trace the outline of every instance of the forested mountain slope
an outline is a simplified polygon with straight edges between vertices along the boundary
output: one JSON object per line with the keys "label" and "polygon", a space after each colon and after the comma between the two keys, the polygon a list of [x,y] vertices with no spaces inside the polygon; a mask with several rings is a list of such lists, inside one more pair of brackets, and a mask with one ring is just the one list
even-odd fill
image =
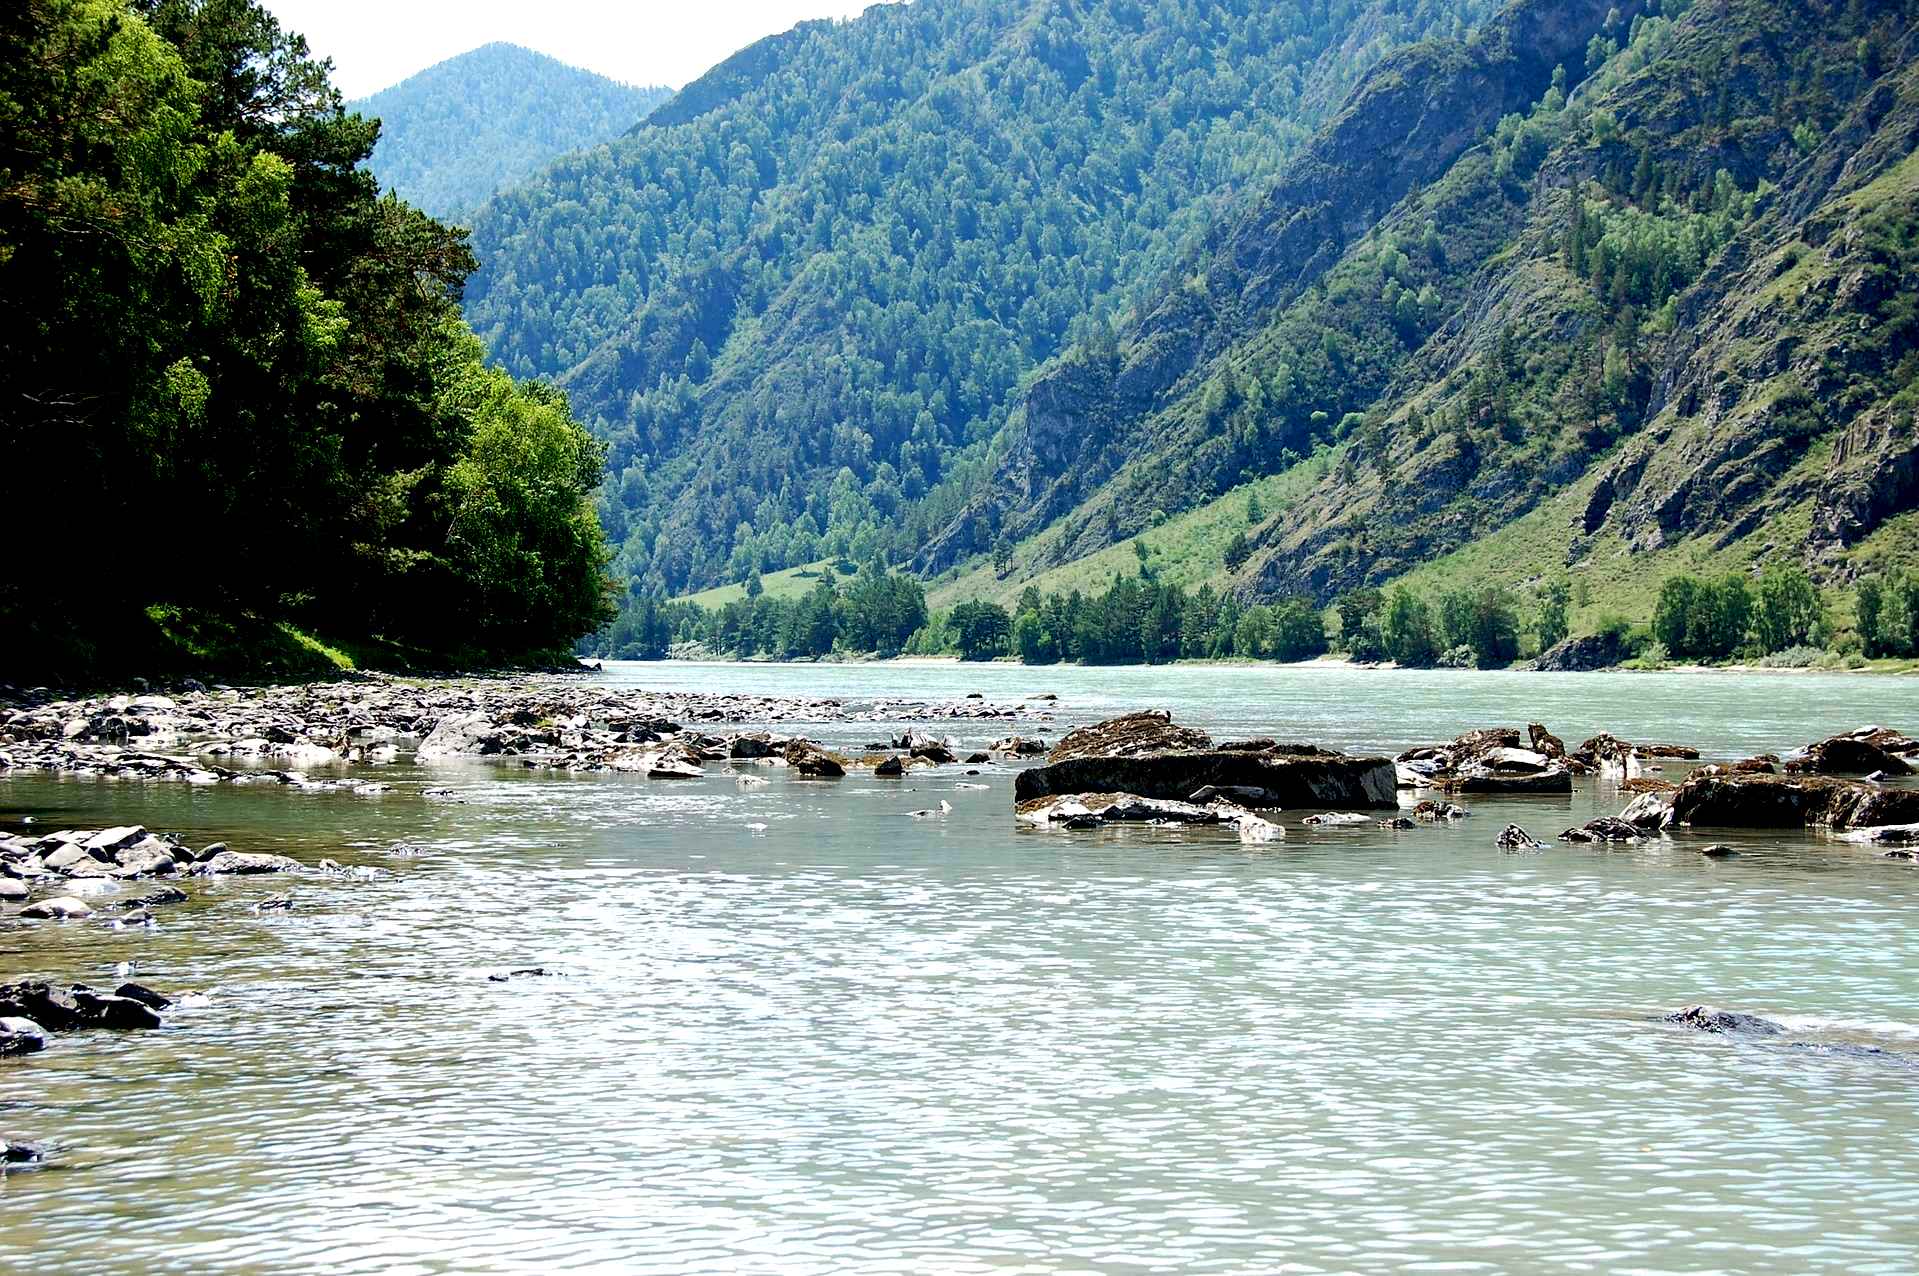
{"label": "forested mountain slope", "polygon": [[1180,263],[1183,248],[1270,183],[1366,70],[1396,48],[1433,36],[1464,37],[1491,8],[1490,0],[1331,0],[1278,6],[1250,1],[919,0],[870,10],[855,22],[811,24],[737,54],[614,145],[571,156],[487,206],[474,221],[481,266],[468,295],[467,315],[508,370],[558,377],[609,445],[609,482],[600,504],[623,571],[643,587],[675,591],[834,554],[902,560],[952,519],[976,484],[1024,377],[1079,335],[1098,342],[1108,315]]}
{"label": "forested mountain slope", "polygon": [[461,218],[510,185],[531,177],[558,156],[614,139],[672,94],[667,88],[625,85],[514,44],[492,43],[445,61],[348,107],[356,113],[381,120],[381,135],[367,164],[383,186],[435,217]]}
{"label": "forested mountain slope", "polygon": [[[1827,575],[1849,571],[1843,556],[1919,500],[1913,420],[1919,168],[1915,168],[1915,5],[1908,0],[1714,0],[1631,9],[1544,0],[1516,5],[1472,43],[1413,50],[1380,67],[1256,208],[1215,235],[1206,266],[1150,302],[1113,343],[1077,349],[1053,363],[1020,401],[1000,460],[963,513],[918,556],[927,571],[1022,541],[1007,567],[1014,578],[1082,557],[1254,476],[1306,465],[1317,478],[1257,524],[1236,587],[1247,596],[1332,595],[1392,578],[1553,503],[1577,506],[1522,564],[1537,572],[1694,544],[1760,561],[1799,557]],[[1501,38],[1513,21],[1555,23],[1556,37]]]}

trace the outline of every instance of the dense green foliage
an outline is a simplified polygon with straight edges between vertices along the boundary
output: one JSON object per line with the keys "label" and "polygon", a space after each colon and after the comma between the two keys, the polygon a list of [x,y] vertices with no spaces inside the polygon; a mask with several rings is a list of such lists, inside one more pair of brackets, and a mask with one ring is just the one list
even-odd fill
{"label": "dense green foliage", "polygon": [[[1497,668],[1511,664],[1520,654],[1520,628],[1516,603],[1508,589],[1488,582],[1476,587],[1447,591],[1431,602],[1402,584],[1385,593],[1371,588],[1349,591],[1335,603],[1341,622],[1340,646],[1352,659],[1370,661],[1389,659],[1409,668],[1435,666]],[[1551,631],[1552,612],[1542,608],[1543,625],[1535,631],[1541,640]]]}
{"label": "dense green foliage", "polygon": [[671,94],[669,89],[624,85],[516,45],[495,42],[442,62],[347,108],[381,124],[380,135],[367,164],[383,186],[434,217],[461,219],[508,186],[531,177],[558,156],[612,140],[628,130]]}
{"label": "dense green foliage", "polygon": [[1077,333],[1096,341],[1109,315],[1151,279],[1173,269],[1200,232],[1264,185],[1367,66],[1404,41],[1463,31],[1490,0],[1333,0],[1281,6],[1242,0],[1066,5],[1047,0],[922,0],[872,9],[852,23],[811,25],[739,56],[614,146],[574,156],[492,203],[474,222],[482,264],[467,311],[502,365],[519,374],[560,375],[609,447],[609,480],[599,505],[623,573],[667,593],[831,555],[901,561],[953,516],[1004,424],[1020,380]]}
{"label": "dense green foliage", "polygon": [[1754,588],[1737,574],[1710,581],[1687,575],[1672,576],[1663,583],[1652,621],[1652,633],[1672,657],[1685,659],[1722,660],[1741,654],[1766,655],[1798,647],[1819,646],[1829,635],[1819,595],[1803,568],[1781,564],[1766,570]]}
{"label": "dense green foliage", "polygon": [[0,622],[25,661],[73,668],[153,605],[266,616],[441,650],[512,652],[563,644],[602,619],[604,542],[585,499],[599,473],[599,449],[570,418],[563,397],[488,368],[457,307],[471,261],[463,236],[378,191],[361,169],[376,126],[344,111],[321,63],[251,0],[24,0],[0,13],[0,399],[0,473],[8,474],[16,524],[50,540],[46,552],[14,550],[0,567]]}
{"label": "dense green foliage", "polygon": [[1105,593],[1084,597],[1079,591],[1043,596],[1029,587],[1015,607],[1011,630],[1012,649],[1025,664],[1044,664],[1068,661],[1097,665],[1170,662],[1181,659],[1248,659],[1298,661],[1324,654],[1328,645],[1319,609],[1303,598],[1249,606],[1206,585],[1191,593],[1146,575],[1116,578]]}
{"label": "dense green foliage", "polygon": [[1864,655],[1870,658],[1889,657],[1910,657],[1919,655],[1919,574],[1905,573],[1888,577],[1870,576],[1859,581],[1856,596],[1856,630]]}
{"label": "dense green foliage", "polygon": [[835,652],[889,656],[899,654],[929,620],[922,586],[908,577],[886,573],[872,562],[841,584],[824,575],[805,596],[778,600],[749,587],[748,598],[714,609],[687,602],[663,602],[651,594],[636,598],[589,647],[598,653],[621,659],[663,659],[674,644],[694,644],[707,653],[744,657],[817,658]]}

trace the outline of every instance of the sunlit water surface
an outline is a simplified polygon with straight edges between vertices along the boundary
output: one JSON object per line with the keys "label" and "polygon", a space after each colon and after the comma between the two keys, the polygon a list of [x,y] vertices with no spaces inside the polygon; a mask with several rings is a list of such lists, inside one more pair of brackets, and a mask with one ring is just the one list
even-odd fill
{"label": "sunlit water surface", "polygon": [[[1695,835],[1629,849],[1501,853],[1492,837],[1510,819],[1545,837],[1624,801],[1590,783],[1569,799],[1480,800],[1459,826],[1315,832],[1290,815],[1284,843],[1250,848],[1210,831],[1033,832],[1013,826],[1010,770],[770,784],[742,790],[726,767],[683,783],[472,766],[386,769],[387,796],[19,778],[0,781],[0,816],[51,827],[137,822],[206,842],[393,867],[377,882],[301,879],[292,913],[253,915],[248,905],[286,882],[206,883],[148,932],[0,919],[0,973],[111,983],[120,962],[161,990],[214,989],[155,1033],[69,1035],[41,1056],[0,1063],[0,1129],[58,1142],[57,1164],[0,1183],[0,1269],[45,1272],[1384,1272],[1632,1271],[1909,1272],[1919,1267],[1919,1072],[1896,1052],[1919,1051],[1919,876],[1868,849],[1795,833],[1733,836],[1739,859],[1705,860]],[[1060,695],[1031,734],[1153,704],[1206,729],[1390,750],[1498,722],[1544,721],[1571,743],[1599,729],[1738,757],[1878,720],[1919,728],[1914,684],[1844,677],[1417,674],[1330,670],[669,666],[614,666],[620,685],[870,698]],[[1892,1055],[1824,1053],[1687,1034],[1653,1017],[1698,999],[1776,1017],[1810,1040],[1881,1045]],[[884,724],[812,728],[838,745],[882,739]],[[1005,733],[1005,723],[957,723],[969,747]],[[486,975],[535,965],[561,974],[493,982]],[[402,838],[427,848],[417,860],[383,855]],[[910,818],[945,798],[949,817]]]}

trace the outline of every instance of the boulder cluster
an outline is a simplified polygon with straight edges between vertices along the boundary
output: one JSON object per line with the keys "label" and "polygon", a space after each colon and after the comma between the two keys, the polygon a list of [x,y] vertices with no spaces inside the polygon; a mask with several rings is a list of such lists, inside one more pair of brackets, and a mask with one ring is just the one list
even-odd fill
{"label": "boulder cluster", "polygon": [[[200,783],[275,783],[378,795],[388,787],[362,778],[312,777],[310,770],[343,764],[379,765],[413,752],[421,762],[490,757],[572,770],[639,771],[662,779],[695,775],[702,760],[748,757],[786,758],[788,737],[730,735],[712,728],[731,723],[783,724],[879,721],[1050,720],[1051,708],[989,702],[977,695],[944,704],[894,698],[854,702],[820,698],[656,692],[612,688],[558,675],[423,682],[371,676],[328,683],[257,688],[207,687],[191,680],[173,693],[61,699],[43,690],[1,690],[0,725],[0,768]],[[1020,757],[1045,748],[1042,743],[1009,735],[994,750]]]}

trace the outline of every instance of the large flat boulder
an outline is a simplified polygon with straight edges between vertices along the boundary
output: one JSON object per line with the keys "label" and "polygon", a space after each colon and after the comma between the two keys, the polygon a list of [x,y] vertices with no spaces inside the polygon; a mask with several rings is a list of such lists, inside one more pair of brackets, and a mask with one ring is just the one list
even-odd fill
{"label": "large flat boulder", "polygon": [[1713,768],[1693,774],[1672,796],[1672,822],[1700,826],[1749,827],[1798,827],[1817,825],[1846,829],[1919,822],[1919,790],[1891,788],[1822,776],[1780,776],[1749,772],[1728,772]]}
{"label": "large flat boulder", "polygon": [[1187,802],[1207,787],[1226,792],[1259,791],[1264,807],[1305,808],[1392,808],[1397,806],[1395,770],[1390,760],[1323,753],[1314,755],[1210,750],[1125,756],[1072,757],[1020,772],[1014,783],[1017,803],[1054,794],[1130,794],[1153,800]]}

